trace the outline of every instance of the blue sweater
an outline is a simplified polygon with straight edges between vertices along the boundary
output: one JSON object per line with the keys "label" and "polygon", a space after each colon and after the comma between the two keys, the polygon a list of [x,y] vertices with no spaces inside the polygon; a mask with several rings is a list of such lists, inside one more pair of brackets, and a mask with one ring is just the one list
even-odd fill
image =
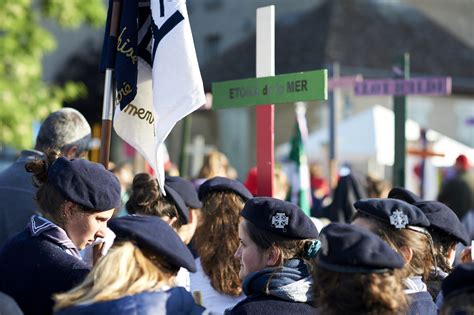
{"label": "blue sweater", "polygon": [[139,294],[126,296],[119,299],[85,305],[76,306],[59,311],[56,315],[91,315],[95,314],[102,315],[126,315],[130,314],[139,315],[188,314],[192,315],[197,314],[202,314],[204,310],[202,306],[196,305],[191,294],[181,287],[178,287],[165,291],[144,292]]}
{"label": "blue sweater", "polygon": [[41,235],[32,236],[29,227],[9,239],[0,250],[0,290],[15,299],[25,315],[33,314],[37,315],[52,314],[53,302],[52,298],[53,294],[67,291],[81,282],[89,272],[89,268],[80,260],[64,252],[61,247]]}

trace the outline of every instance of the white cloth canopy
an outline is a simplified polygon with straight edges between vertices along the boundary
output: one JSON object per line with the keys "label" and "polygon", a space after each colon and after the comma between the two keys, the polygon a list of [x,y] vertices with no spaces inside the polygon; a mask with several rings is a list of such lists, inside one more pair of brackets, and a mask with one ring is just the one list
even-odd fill
{"label": "white cloth canopy", "polygon": [[[340,122],[337,127],[338,156],[340,161],[357,162],[372,160],[381,165],[392,166],[394,157],[394,115],[392,111],[380,105],[376,105],[368,110],[359,113]],[[444,157],[434,157],[430,159],[432,164],[437,167],[445,167],[453,165],[457,156],[464,153],[470,161],[474,161],[474,149],[439,133],[433,130],[427,129],[427,138],[434,152],[443,153]],[[308,160],[325,160],[329,138],[327,129],[322,129],[309,134],[308,140],[306,144]],[[421,127],[417,122],[407,119],[405,133],[408,147],[422,147],[417,143],[409,143],[419,140]],[[277,147],[276,152],[277,159],[288,156],[290,146],[288,142]]]}

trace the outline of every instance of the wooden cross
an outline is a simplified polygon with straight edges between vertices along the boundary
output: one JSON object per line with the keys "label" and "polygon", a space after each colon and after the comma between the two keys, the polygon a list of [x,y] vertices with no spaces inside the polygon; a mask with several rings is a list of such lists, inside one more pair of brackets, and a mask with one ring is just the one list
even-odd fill
{"label": "wooden cross", "polygon": [[445,154],[432,151],[432,150],[428,149],[428,141],[426,135],[426,130],[421,128],[420,133],[420,138],[422,146],[422,149],[410,148],[407,149],[407,153],[411,155],[421,157],[420,174],[420,197],[423,198],[425,197],[425,169],[426,159],[430,157],[434,157],[436,156],[443,157]]}
{"label": "wooden cross", "polygon": [[274,6],[268,6],[257,9],[256,48],[256,78],[213,83],[212,87],[213,93],[213,109],[259,105],[256,109],[256,147],[258,176],[257,181],[257,193],[261,196],[273,196],[274,150],[274,103],[292,103],[298,101],[327,100],[327,70],[321,70],[298,73],[286,74],[275,76],[275,60],[274,56],[275,36],[274,26],[275,14]]}
{"label": "wooden cross", "polygon": [[423,78],[410,78],[409,61],[409,55],[406,53],[400,61],[398,66],[394,68],[395,72],[399,78],[395,79],[365,80],[356,83],[355,88],[355,95],[360,96],[376,96],[385,95],[394,97],[394,101],[395,133],[394,131],[395,140],[393,174],[393,186],[405,187],[405,168],[406,146],[405,132],[406,110],[406,95],[447,95],[451,94],[451,77]]}

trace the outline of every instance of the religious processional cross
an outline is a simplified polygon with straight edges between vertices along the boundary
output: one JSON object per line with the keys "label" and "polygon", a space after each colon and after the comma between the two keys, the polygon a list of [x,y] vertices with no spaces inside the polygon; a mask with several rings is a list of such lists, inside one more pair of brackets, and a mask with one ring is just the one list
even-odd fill
{"label": "religious processional cross", "polygon": [[273,196],[274,152],[274,104],[281,103],[290,103],[298,101],[321,100],[327,100],[327,69],[305,72],[279,75],[275,76],[275,56],[274,52],[275,34],[274,28],[275,14],[274,6],[268,6],[257,9],[256,46],[256,78],[212,83],[213,97],[213,108],[217,109],[258,105],[256,109],[256,144],[257,166],[257,193],[261,196]]}
{"label": "religious processional cross", "polygon": [[406,95],[426,95],[430,96],[443,95],[451,95],[451,77],[415,78],[410,78],[409,61],[409,54],[405,54],[395,69],[398,69],[398,78],[394,79],[364,80],[356,83],[354,87],[355,96],[393,96],[394,100],[395,132],[394,131],[395,141],[393,175],[393,186],[405,187],[405,168],[406,146],[405,130],[406,112]]}

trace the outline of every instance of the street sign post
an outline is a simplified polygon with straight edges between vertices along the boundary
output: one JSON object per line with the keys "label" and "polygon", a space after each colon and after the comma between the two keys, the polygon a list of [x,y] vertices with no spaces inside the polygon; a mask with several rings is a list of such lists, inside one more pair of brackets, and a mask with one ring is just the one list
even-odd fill
{"label": "street sign post", "polygon": [[257,194],[263,196],[273,196],[274,150],[274,104],[313,100],[327,100],[327,71],[323,70],[286,74],[275,76],[274,71],[274,5],[257,9],[256,56],[256,78],[213,83],[212,87],[213,93],[213,108],[218,109],[258,105],[256,109],[257,120],[256,125],[257,179]]}

